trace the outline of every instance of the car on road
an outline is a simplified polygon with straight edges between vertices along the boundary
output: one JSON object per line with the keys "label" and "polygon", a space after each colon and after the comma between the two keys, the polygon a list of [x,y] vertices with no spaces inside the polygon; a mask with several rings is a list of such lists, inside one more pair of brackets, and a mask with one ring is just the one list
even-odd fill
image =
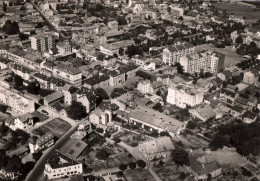
{"label": "car on road", "polygon": [[43,110],[41,110],[42,113],[46,115],[50,114],[46,111],[44,110]]}

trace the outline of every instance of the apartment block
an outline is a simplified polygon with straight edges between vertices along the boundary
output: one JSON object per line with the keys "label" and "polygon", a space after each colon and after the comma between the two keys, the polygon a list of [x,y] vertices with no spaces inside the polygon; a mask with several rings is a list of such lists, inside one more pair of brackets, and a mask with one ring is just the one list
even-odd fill
{"label": "apartment block", "polygon": [[168,65],[171,65],[175,63],[175,62],[179,62],[180,58],[188,54],[194,53],[194,46],[192,44],[188,43],[180,43],[180,42],[176,44],[164,49],[163,52],[163,56],[162,58],[164,63]]}
{"label": "apartment block", "polygon": [[191,106],[191,107],[199,104],[203,102],[204,91],[201,89],[193,85],[183,84],[177,84],[179,85],[175,85],[168,88],[167,102],[171,104],[175,105],[181,108],[186,108],[187,106]]}
{"label": "apartment block", "polygon": [[180,64],[184,67],[184,71],[188,73],[192,73],[199,72],[202,70],[207,71],[214,73],[218,73],[220,70],[224,68],[225,55],[221,53],[213,51],[208,50],[206,51],[202,51],[198,53],[189,54],[180,58]]}
{"label": "apartment block", "polygon": [[69,157],[64,154],[60,153],[59,151],[55,150],[55,151],[49,159],[45,165],[44,174],[44,175],[48,177],[48,179],[54,179],[66,176],[69,176],[81,174],[83,173],[83,164]]}
{"label": "apartment block", "polygon": [[56,38],[55,34],[51,33],[47,33],[45,34],[40,34],[30,37],[31,41],[31,45],[32,49],[42,52],[45,51],[47,51],[52,48],[56,46],[55,45]]}

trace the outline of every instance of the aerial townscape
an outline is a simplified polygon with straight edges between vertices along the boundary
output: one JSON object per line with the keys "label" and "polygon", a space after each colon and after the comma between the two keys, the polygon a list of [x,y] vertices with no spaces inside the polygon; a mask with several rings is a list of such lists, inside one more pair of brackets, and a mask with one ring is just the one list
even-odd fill
{"label": "aerial townscape", "polygon": [[0,181],[183,181],[260,181],[260,1],[212,0],[0,0]]}

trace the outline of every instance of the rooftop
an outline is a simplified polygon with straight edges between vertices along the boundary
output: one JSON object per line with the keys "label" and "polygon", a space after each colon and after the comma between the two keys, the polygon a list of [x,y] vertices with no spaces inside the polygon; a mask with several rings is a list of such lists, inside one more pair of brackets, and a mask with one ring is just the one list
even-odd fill
{"label": "rooftop", "polygon": [[77,159],[82,152],[86,149],[87,145],[86,143],[81,140],[77,138],[73,138],[69,140],[59,149],[60,153],[62,153],[67,156],[73,159]]}
{"label": "rooftop", "polygon": [[174,149],[174,146],[170,138],[171,137],[161,137],[154,140],[145,142],[144,142],[139,145],[139,147],[142,147],[145,151],[146,153],[150,154],[163,152],[168,151],[170,151]]}
{"label": "rooftop", "polygon": [[61,153],[57,150],[55,150],[51,157],[48,159],[47,164],[48,164],[54,169],[66,167],[80,164],[82,164],[75,160],[74,160],[71,158]]}

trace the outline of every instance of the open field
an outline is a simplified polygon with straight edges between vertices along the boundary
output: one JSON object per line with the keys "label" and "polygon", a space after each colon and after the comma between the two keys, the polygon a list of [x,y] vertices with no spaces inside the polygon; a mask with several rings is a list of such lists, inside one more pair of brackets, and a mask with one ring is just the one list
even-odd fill
{"label": "open field", "polygon": [[241,56],[237,54],[231,50],[231,47],[221,48],[217,48],[212,45],[206,44],[203,45],[200,45],[195,47],[195,51],[198,51],[196,52],[203,50],[210,50],[222,53],[226,56],[225,59],[224,67],[225,67],[231,64],[234,65],[235,65],[245,59]]}
{"label": "open field", "polygon": [[228,13],[232,13],[237,16],[247,17],[245,18],[247,19],[259,19],[260,15],[260,10],[258,9],[253,9],[248,7],[236,5],[235,3],[222,2],[224,3],[218,3],[214,4],[214,6],[220,9],[228,11],[226,12]]}
{"label": "open field", "polygon": [[71,127],[71,125],[67,122],[59,118],[56,118],[38,128],[33,131],[33,134],[40,135],[44,135],[46,133],[50,133],[59,138],[68,131]]}

